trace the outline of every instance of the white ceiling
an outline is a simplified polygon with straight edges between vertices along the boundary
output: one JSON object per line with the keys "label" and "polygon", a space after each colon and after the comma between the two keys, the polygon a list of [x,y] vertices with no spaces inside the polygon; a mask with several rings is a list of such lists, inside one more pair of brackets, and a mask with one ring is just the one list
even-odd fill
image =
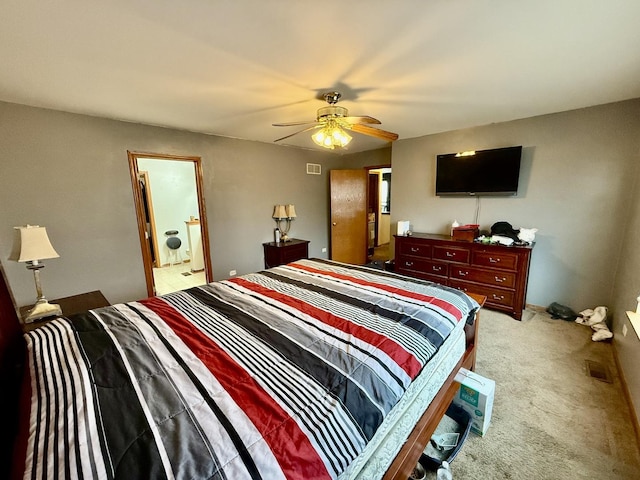
{"label": "white ceiling", "polygon": [[[339,104],[349,109],[351,115],[370,115],[382,121],[380,128],[398,133],[401,139],[640,97],[640,0],[326,0],[314,2],[299,0],[64,0],[58,1],[4,0],[0,9],[0,100],[116,119],[265,142],[296,132],[296,127],[273,127],[271,123],[315,119],[316,110],[325,105],[320,94],[334,88],[344,95]],[[355,134],[349,153],[384,146],[382,141]],[[315,149],[307,133],[295,136],[287,143]]]}

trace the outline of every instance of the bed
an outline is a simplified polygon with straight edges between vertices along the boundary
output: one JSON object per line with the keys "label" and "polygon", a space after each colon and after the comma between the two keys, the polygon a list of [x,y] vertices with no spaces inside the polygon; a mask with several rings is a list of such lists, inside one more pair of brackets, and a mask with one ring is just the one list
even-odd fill
{"label": "bed", "polygon": [[474,368],[477,318],[482,299],[443,286],[374,269],[314,259],[305,260],[171,294],[106,307],[53,321],[24,335],[26,350],[20,421],[13,459],[13,478],[245,478],[356,479],[407,478],[456,390],[453,378],[460,367]]}

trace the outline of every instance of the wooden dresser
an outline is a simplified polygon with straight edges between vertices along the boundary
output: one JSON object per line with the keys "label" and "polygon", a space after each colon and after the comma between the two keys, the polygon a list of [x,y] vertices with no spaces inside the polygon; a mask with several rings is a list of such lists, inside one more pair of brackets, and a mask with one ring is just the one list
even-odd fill
{"label": "wooden dresser", "polygon": [[533,246],[503,246],[453,240],[450,236],[444,235],[415,233],[411,236],[395,236],[395,272],[420,278],[457,288],[461,290],[486,296],[486,308],[504,311],[520,321],[525,304],[531,253]]}
{"label": "wooden dresser", "polygon": [[308,258],[308,246],[310,242],[309,240],[292,239],[286,242],[273,242],[263,243],[265,264],[265,268],[270,268],[295,261]]}

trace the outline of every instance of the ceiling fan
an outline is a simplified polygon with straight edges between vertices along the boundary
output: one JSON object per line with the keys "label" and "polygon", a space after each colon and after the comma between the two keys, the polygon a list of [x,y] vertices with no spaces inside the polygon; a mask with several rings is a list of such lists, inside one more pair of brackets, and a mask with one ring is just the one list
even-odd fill
{"label": "ceiling fan", "polygon": [[305,125],[310,126],[294,133],[277,139],[273,142],[278,142],[307,131],[317,130],[311,137],[317,145],[330,149],[346,147],[352,138],[345,130],[349,130],[381,139],[387,141],[394,141],[398,138],[397,134],[369,126],[373,124],[381,124],[379,120],[369,116],[349,116],[348,109],[336,105],[342,94],[334,90],[323,94],[323,98],[328,102],[329,106],[318,109],[316,121],[303,121],[283,123],[274,123],[273,126],[283,127]]}

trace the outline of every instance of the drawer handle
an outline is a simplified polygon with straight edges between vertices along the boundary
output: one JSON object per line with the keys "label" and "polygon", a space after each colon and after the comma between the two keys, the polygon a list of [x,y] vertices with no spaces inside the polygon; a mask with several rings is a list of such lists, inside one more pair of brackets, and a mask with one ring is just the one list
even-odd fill
{"label": "drawer handle", "polygon": [[419,252],[420,250],[420,248],[418,247],[411,247],[411,252]]}
{"label": "drawer handle", "polygon": [[405,264],[405,266],[410,267],[414,265],[414,263],[412,262],[406,261]]}
{"label": "drawer handle", "polygon": [[504,277],[501,278],[496,276],[494,277],[496,282],[502,283],[506,281],[507,279]]}
{"label": "drawer handle", "polygon": [[498,295],[494,294],[492,296],[494,300],[503,300],[506,298],[502,295]]}
{"label": "drawer handle", "polygon": [[432,271],[439,272],[443,269],[442,268],[441,266],[432,266]]}
{"label": "drawer handle", "polygon": [[468,272],[462,271],[460,269],[459,274],[459,275],[463,277],[468,275]]}
{"label": "drawer handle", "polygon": [[448,251],[446,253],[447,258],[448,257],[454,257],[455,255],[455,254]]}
{"label": "drawer handle", "polygon": [[491,263],[498,263],[500,262],[500,258],[496,259],[495,259],[491,257],[489,259],[490,264]]}

